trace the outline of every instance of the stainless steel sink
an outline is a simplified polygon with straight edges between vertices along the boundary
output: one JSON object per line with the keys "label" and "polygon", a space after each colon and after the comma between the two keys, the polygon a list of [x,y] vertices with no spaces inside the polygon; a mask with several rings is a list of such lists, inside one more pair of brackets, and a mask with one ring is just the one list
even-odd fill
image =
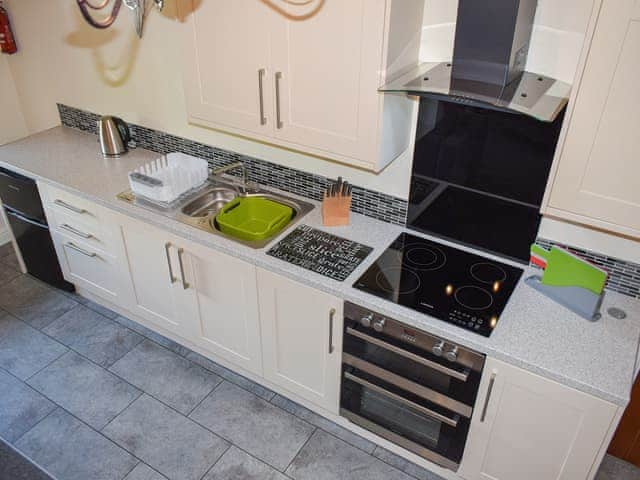
{"label": "stainless steel sink", "polygon": [[[291,227],[297,219],[304,217],[315,208],[312,204],[262,189],[249,193],[241,193],[240,188],[232,183],[216,179],[210,181],[197,191],[180,200],[176,203],[168,206],[162,206],[137,197],[129,190],[118,195],[119,199],[165,216],[215,235],[227,238],[255,249],[262,248]],[[293,218],[285,228],[270,238],[258,241],[246,241],[225,234],[218,230],[215,220],[215,216],[225,204],[239,196],[256,196],[272,200],[290,206],[294,211]]]}
{"label": "stainless steel sink", "polygon": [[195,218],[207,217],[218,213],[224,205],[238,196],[239,192],[235,189],[222,187],[216,187],[203,193],[188,203],[181,209],[181,213],[190,217]]}

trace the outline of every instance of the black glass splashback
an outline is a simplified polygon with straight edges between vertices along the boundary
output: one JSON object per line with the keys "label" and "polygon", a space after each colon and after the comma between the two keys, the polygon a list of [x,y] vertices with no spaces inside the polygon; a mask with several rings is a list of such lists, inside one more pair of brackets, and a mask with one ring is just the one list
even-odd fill
{"label": "black glass splashback", "polygon": [[413,164],[408,222],[409,227],[493,252],[524,262],[529,259],[529,246],[535,239],[540,219],[539,210],[561,127],[564,111],[552,122],[542,122],[526,116],[427,98],[421,98]]}

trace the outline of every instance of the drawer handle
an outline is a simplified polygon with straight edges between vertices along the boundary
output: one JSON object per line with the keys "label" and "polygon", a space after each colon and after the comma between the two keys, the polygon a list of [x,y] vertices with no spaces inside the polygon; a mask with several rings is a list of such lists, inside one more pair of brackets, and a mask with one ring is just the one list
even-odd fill
{"label": "drawer handle", "polygon": [[67,224],[61,224],[60,228],[69,232],[76,235],[86,239],[90,239],[93,238],[93,234],[85,233],[81,231],[74,228]]}
{"label": "drawer handle", "polygon": [[333,339],[333,331],[334,317],[336,312],[336,308],[331,308],[329,314],[329,342],[328,353],[331,354],[334,352]]}
{"label": "drawer handle", "polygon": [[74,206],[67,203],[62,200],[58,199],[57,199],[55,200],[54,201],[54,205],[55,204],[69,210],[74,212],[75,213],[82,214],[87,213],[87,210],[80,208]]}
{"label": "drawer handle", "polygon": [[67,242],[65,245],[69,248],[78,252],[88,257],[94,258],[98,256],[97,254],[93,252],[89,252],[79,247],[71,242]]}
{"label": "drawer handle", "polygon": [[492,395],[492,391],[494,387],[496,375],[496,373],[492,373],[489,384],[486,398],[485,399],[481,416],[480,421],[482,424],[485,420],[486,416],[491,395]]}
{"label": "drawer handle", "polygon": [[189,283],[186,282],[184,270],[183,259],[184,248],[179,248],[178,251],[178,256],[180,271],[183,288],[186,291],[189,287]]}
{"label": "drawer handle", "polygon": [[344,373],[345,378],[361,385],[371,390],[381,394],[389,398],[412,408],[430,417],[442,422],[455,428],[457,428],[460,417],[457,413],[452,418],[434,411],[430,409],[404,398],[381,387],[348,372]]}
{"label": "drawer handle", "polygon": [[165,244],[166,259],[167,259],[168,268],[170,279],[170,284],[173,284],[176,280],[176,279],[173,273],[170,255],[170,249],[172,245],[170,241]]}
{"label": "drawer handle", "polygon": [[466,369],[462,372],[452,369],[403,349],[384,341],[361,332],[351,327],[347,327],[346,332],[350,335],[357,337],[366,342],[397,354],[415,362],[459,380],[466,382],[470,374],[470,370]]}

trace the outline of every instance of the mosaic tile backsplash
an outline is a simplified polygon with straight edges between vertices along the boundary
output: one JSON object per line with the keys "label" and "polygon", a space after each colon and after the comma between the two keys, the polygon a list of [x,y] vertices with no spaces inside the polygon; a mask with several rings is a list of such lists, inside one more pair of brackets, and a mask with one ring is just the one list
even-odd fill
{"label": "mosaic tile backsplash", "polygon": [[[130,124],[132,139],[131,146],[135,146],[159,153],[181,152],[207,160],[213,169],[240,160],[246,165],[249,179],[258,183],[320,201],[325,190],[332,180],[326,177],[305,172],[207,145],[134,124]],[[406,200],[353,185],[352,198],[352,211],[380,220],[399,225],[405,225],[408,204]],[[96,125],[99,115],[64,105],[57,104],[62,124],[66,126],[97,134]]]}
{"label": "mosaic tile backsplash", "polygon": [[[132,136],[132,145],[163,154],[177,151],[207,159],[211,166],[215,168],[240,160],[246,164],[250,180],[319,201],[331,179],[207,145],[134,124],[130,124]],[[610,273],[606,288],[635,298],[640,298],[640,265],[594,252],[580,249],[543,239],[538,237],[537,242],[546,249],[554,245],[566,248],[575,254],[600,266]],[[353,186],[353,211],[376,219],[399,225],[405,225],[407,212],[408,202],[402,199],[360,187]],[[99,115],[65,105],[57,104],[62,124],[66,126],[97,134],[96,125]]]}

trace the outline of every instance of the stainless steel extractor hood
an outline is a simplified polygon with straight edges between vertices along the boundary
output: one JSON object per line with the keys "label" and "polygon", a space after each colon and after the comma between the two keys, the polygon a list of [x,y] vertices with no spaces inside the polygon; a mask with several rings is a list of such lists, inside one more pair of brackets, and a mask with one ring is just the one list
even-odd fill
{"label": "stainless steel extractor hood", "polygon": [[451,62],[441,63],[424,63],[381,87],[379,91],[434,97],[443,100],[527,115],[542,121],[553,121],[568,101],[571,85],[549,77],[524,70],[528,52],[537,0],[459,0],[453,58]]}

